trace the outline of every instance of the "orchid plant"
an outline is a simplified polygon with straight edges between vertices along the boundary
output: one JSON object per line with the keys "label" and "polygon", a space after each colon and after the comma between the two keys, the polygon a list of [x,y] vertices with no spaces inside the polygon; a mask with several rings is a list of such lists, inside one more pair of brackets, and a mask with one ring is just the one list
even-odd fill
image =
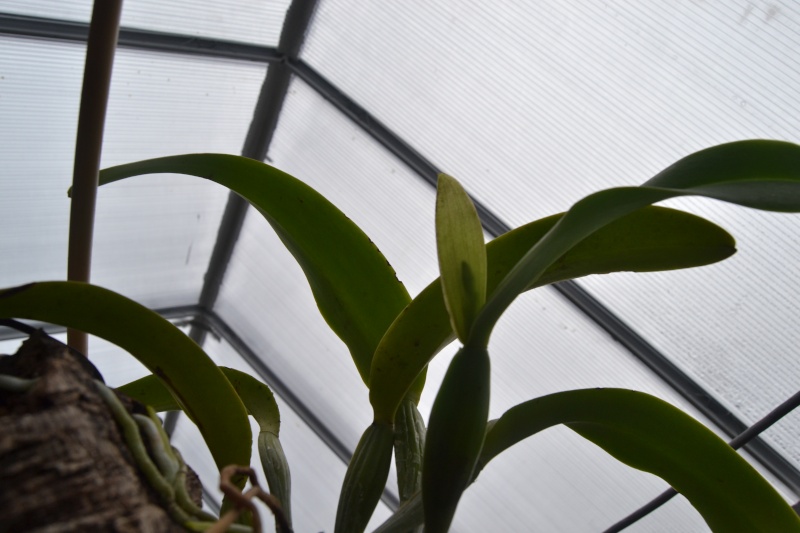
{"label": "orchid plant", "polygon": [[[466,192],[454,178],[440,174],[436,204],[436,231],[440,276],[413,299],[369,237],[329,201],[302,182],[264,163],[230,155],[198,154],[161,158],[104,169],[100,174],[101,185],[144,174],[183,173],[214,181],[242,195],[266,218],[303,269],[323,317],[349,350],[356,368],[367,388],[374,416],[358,444],[343,481],[335,526],[336,533],[364,532],[386,484],[393,454],[397,463],[400,509],[377,530],[384,533],[413,531],[420,527],[431,533],[448,531],[462,494],[494,457],[523,439],[561,423],[627,465],[658,475],[686,497],[715,532],[762,531],[800,531],[800,519],[773,487],[719,437],[684,412],[645,393],[615,389],[573,390],[536,398],[512,408],[496,420],[489,420],[490,368],[489,340],[497,320],[522,292],[559,281],[618,271],[648,272],[701,266],[726,259],[735,252],[734,240],[725,230],[697,216],[651,204],[677,196],[697,195],[769,211],[800,212],[800,146],[778,141],[754,140],[721,145],[688,155],[640,186],[606,189],[578,201],[567,212],[531,222],[485,244],[479,217]],[[249,465],[252,440],[248,414],[259,423],[258,449],[272,496],[278,531],[291,530],[290,474],[280,443],[279,412],[268,386],[245,374],[217,367],[200,347],[160,316],[123,296],[87,283],[41,282],[0,291],[0,315],[59,324],[98,336],[122,347],[154,373],[117,390],[159,411],[182,409],[198,427],[220,470],[230,465]],[[442,348],[455,341],[461,346],[450,364],[426,424],[417,410],[428,364]],[[195,530],[218,527],[206,513],[186,508],[176,520]],[[168,459],[156,458],[156,482],[175,478]],[[248,531],[248,525],[232,524],[230,531]],[[120,424],[128,423],[123,412],[117,414]],[[167,490],[165,504],[174,505]]]}

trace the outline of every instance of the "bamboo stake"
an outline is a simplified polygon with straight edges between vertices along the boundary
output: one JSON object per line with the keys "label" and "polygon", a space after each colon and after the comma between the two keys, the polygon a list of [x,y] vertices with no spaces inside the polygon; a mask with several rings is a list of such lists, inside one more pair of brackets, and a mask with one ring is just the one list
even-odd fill
{"label": "bamboo stake", "polygon": [[[104,126],[114,55],[118,37],[122,0],[95,0],[88,40],[77,132],[70,217],[67,280],[89,282],[91,270],[91,256],[96,198]],[[68,344],[83,354],[88,354],[88,337],[86,333],[69,329],[68,334]]]}

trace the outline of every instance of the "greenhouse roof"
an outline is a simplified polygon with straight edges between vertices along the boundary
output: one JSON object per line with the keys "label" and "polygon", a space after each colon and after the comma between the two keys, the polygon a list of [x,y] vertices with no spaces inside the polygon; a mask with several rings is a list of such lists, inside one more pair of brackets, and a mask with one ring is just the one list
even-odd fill
{"label": "greenhouse roof", "polygon": [[[263,160],[309,184],[343,210],[377,244],[413,297],[438,276],[434,222],[437,174],[456,176],[474,199],[488,240],[530,221],[564,211],[587,194],[608,187],[641,184],[682,157],[712,145],[753,138],[799,141],[800,9],[795,2],[414,2],[202,0],[125,1],[105,130],[102,167],[181,153],[220,152]],[[728,260],[702,268],[659,273],[592,276],[525,293],[505,314],[492,337],[492,419],[529,398],[568,389],[616,386],[648,392],[686,410],[729,441],[798,392],[799,308],[800,218],[686,197],[663,204],[704,216],[736,237],[738,253]],[[98,196],[91,280],[161,312],[186,330],[218,363],[252,372],[273,387],[282,410],[282,439],[293,474],[296,531],[331,530],[346,463],[373,417],[367,391],[345,347],[321,317],[302,270],[265,219],[238,196],[213,183],[186,176],[155,174],[104,186]],[[72,165],[91,1],[0,0],[0,151],[2,218],[0,287],[65,277]],[[604,531],[668,488],[662,479],[627,467],[562,426],[519,444],[493,462],[463,496],[452,531]],[[800,412],[788,413],[747,447],[745,454],[792,505],[800,496]],[[205,481],[209,507],[219,503],[216,468],[195,427],[184,416],[167,417],[185,457]],[[678,496],[625,531],[698,531],[708,527],[686,500]],[[148,374],[144,367],[106,342],[92,338],[89,356],[113,386]],[[450,345],[431,363],[420,409],[426,418],[455,347]],[[393,474],[370,528],[379,525],[398,504]],[[6,354],[20,342],[8,331]]]}

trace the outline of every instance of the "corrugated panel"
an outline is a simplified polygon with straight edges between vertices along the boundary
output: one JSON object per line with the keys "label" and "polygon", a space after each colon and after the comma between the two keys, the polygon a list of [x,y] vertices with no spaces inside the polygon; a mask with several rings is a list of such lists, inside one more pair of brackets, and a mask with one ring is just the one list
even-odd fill
{"label": "corrugated panel", "polygon": [[[796,52],[800,36],[800,13],[795,2],[744,3],[681,2],[665,4],[573,2],[548,2],[532,4],[464,2],[456,9],[424,2],[384,2],[379,6],[356,2],[323,2],[303,58],[438,165],[462,180],[472,193],[513,226],[562,210],[586,194],[608,186],[639,184],[684,155],[714,144],[747,138],[773,138],[800,141],[796,92],[800,71]],[[748,422],[752,422],[797,390],[800,371],[794,361],[796,306],[800,288],[790,267],[800,259],[797,237],[800,217],[770,215],[708,202],[684,200],[676,204],[719,221],[739,239],[741,254],[724,264],[696,272],[647,276],[613,276],[586,282],[598,297]],[[800,465],[795,447],[800,428],[787,420],[773,433],[780,449]]]}
{"label": "corrugated panel", "polygon": [[[366,393],[345,349],[320,318],[302,273],[264,220],[252,211],[248,218],[220,296],[218,312],[288,386],[351,447],[371,419]],[[275,165],[306,181],[334,201],[370,235],[414,293],[435,277],[436,265],[433,231],[434,192],[304,84],[295,80],[269,155]],[[504,509],[502,530],[520,530],[520,524],[545,524],[568,531],[593,531],[611,524],[664,489],[663,482],[619,464],[566,430],[552,430],[517,448],[510,457],[488,467],[459,509],[457,531],[484,531],[498,528],[496,510]],[[520,299],[501,322],[492,343],[493,367],[492,417],[516,403],[554,391],[599,386],[615,386],[648,391],[690,411],[685,402],[583,316],[550,290],[539,290]],[[421,407],[426,417],[449,357],[442,354],[433,365]],[[688,530],[703,529],[699,516],[679,504],[667,512],[670,522]],[[652,524],[639,531],[658,531]]]}
{"label": "corrugated panel", "polygon": [[[0,286],[9,286],[37,280],[65,278],[69,200],[66,194],[70,181],[85,47],[72,44],[0,37],[0,120],[6,126],[0,130],[0,182],[4,231],[0,237]],[[102,165],[106,166],[158,156],[201,151],[239,153],[266,67],[252,64],[121,50],[117,54],[108,113]],[[158,176],[139,178],[100,189],[98,200],[92,280],[155,307],[196,303],[227,196],[226,189],[195,178]]]}

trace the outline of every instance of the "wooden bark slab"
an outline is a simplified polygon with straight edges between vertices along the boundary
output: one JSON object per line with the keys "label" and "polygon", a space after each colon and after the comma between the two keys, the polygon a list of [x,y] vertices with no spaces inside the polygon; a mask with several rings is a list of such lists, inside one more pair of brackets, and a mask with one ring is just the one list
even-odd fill
{"label": "wooden bark slab", "polygon": [[[110,412],[96,390],[93,379],[100,376],[84,357],[71,351],[64,345],[42,333],[32,336],[14,356],[0,356],[0,373],[25,378],[38,378],[37,382],[26,392],[0,391],[0,533],[37,532],[169,532],[184,531],[162,508],[158,498],[139,473]],[[199,483],[195,475],[190,494],[197,504],[201,501]],[[126,398],[122,398],[124,405],[131,410],[134,405]]]}

